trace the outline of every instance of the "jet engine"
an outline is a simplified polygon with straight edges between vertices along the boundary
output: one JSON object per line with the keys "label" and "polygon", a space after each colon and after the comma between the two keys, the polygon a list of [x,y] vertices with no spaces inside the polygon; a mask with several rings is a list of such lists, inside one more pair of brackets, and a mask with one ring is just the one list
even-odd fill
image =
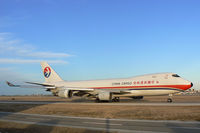
{"label": "jet engine", "polygon": [[64,98],[71,98],[73,94],[73,91],[71,90],[65,89],[60,90],[58,92],[58,96]]}
{"label": "jet engine", "polygon": [[112,99],[112,94],[110,92],[104,91],[102,91],[98,93],[97,99],[100,101],[111,101]]}

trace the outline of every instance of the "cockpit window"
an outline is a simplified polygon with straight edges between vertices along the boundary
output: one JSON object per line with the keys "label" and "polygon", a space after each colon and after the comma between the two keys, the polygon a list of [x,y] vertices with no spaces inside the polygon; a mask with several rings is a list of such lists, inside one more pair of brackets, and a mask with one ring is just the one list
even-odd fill
{"label": "cockpit window", "polygon": [[179,75],[175,74],[173,74],[172,77],[181,77]]}

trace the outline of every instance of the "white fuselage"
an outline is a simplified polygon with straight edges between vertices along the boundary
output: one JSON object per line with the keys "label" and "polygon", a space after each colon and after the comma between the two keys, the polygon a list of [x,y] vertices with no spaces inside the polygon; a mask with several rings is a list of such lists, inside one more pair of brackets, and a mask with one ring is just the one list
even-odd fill
{"label": "white fuselage", "polygon": [[161,73],[159,74],[152,74],[140,76],[138,76],[130,78],[116,79],[100,80],[80,81],[74,81],[70,82],[66,81],[56,82],[54,84],[61,87],[63,86],[67,86],[69,88],[77,87],[80,88],[90,88],[95,90],[94,92],[104,91],[108,91],[112,90],[129,92],[129,93],[118,94],[120,95],[114,94],[117,96],[137,96],[158,95],[163,95],[176,93],[182,91],[184,91],[192,87],[192,83],[180,77],[176,77],[172,76],[175,74],[171,73]]}

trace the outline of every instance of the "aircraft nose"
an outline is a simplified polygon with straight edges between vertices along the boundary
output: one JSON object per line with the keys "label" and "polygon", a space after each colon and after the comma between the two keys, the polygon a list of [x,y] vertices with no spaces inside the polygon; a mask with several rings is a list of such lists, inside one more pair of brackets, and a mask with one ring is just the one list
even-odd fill
{"label": "aircraft nose", "polygon": [[193,87],[193,83],[191,81],[191,87]]}

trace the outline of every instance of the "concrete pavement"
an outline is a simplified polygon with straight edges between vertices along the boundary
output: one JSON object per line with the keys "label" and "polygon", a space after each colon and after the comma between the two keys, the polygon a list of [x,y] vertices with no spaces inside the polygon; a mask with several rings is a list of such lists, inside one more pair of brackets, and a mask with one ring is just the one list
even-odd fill
{"label": "concrete pavement", "polygon": [[194,133],[199,133],[200,131],[200,122],[196,121],[170,121],[162,120],[164,121],[158,120],[159,121],[151,120],[140,120],[118,119],[108,119],[100,118],[78,117],[64,116],[52,115],[48,115],[30,114],[20,113],[4,112],[0,112],[0,121],[4,121],[21,123],[30,124],[42,125],[53,126],[67,127],[78,128],[82,128],[94,130],[104,130],[108,132],[112,131],[123,132],[154,133],[152,132],[161,133],[169,132],[174,133],[189,133],[187,132]]}

